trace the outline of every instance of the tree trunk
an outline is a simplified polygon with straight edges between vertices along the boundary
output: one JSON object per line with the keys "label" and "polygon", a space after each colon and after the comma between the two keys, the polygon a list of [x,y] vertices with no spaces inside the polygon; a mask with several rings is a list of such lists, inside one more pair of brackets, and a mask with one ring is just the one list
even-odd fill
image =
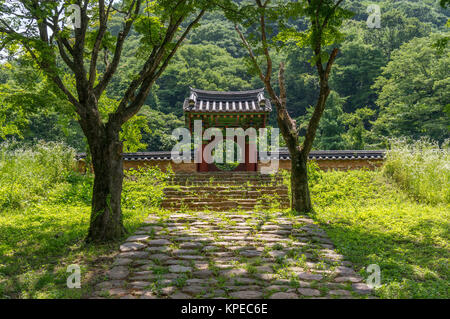
{"label": "tree trunk", "polygon": [[104,136],[90,139],[89,144],[92,156],[92,160],[95,177],[94,184],[90,225],[87,242],[104,242],[118,240],[127,232],[123,225],[121,206],[121,199],[123,176],[123,145],[119,138],[119,130],[114,130],[109,132],[106,128]]}
{"label": "tree trunk", "polygon": [[311,211],[312,207],[310,195],[308,182],[307,165],[307,160],[308,156],[303,154],[300,150],[296,150],[295,152],[291,152],[291,207],[295,212],[302,213],[307,213]]}

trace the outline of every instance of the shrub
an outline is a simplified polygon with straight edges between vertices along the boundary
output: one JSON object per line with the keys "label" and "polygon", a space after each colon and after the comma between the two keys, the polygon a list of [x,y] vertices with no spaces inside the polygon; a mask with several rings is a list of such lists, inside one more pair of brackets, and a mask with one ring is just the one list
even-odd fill
{"label": "shrub", "polygon": [[122,199],[122,204],[124,208],[137,209],[142,209],[159,206],[164,196],[163,190],[170,177],[171,173],[162,172],[158,167],[146,167],[145,168],[133,169],[125,172],[125,179],[123,184]]}
{"label": "shrub", "polygon": [[15,147],[10,143],[6,142],[0,145],[0,207],[4,208],[8,207],[12,208],[22,206],[31,201],[35,201],[43,197],[47,197],[54,189],[54,185],[64,182],[74,172],[75,158],[75,151],[71,148],[61,143],[51,142],[40,142],[31,147],[25,148],[19,148]]}
{"label": "shrub", "polygon": [[410,144],[403,140],[395,140],[391,141],[391,147],[387,154],[386,162],[383,169],[384,175],[388,177],[417,200],[424,201],[432,204],[441,203],[450,203],[450,166],[449,145],[447,141],[441,149],[436,143],[426,139],[422,139],[414,143]]}

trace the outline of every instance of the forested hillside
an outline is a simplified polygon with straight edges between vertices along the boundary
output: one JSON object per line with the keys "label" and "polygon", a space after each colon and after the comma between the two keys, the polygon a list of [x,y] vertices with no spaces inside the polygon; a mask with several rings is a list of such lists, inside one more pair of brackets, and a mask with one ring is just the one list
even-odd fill
{"label": "forested hillside", "polygon": [[[345,26],[345,37],[339,45],[340,51],[331,76],[332,92],[315,141],[315,149],[374,149],[386,147],[387,140],[392,137],[416,140],[426,136],[441,143],[449,138],[450,86],[450,55],[448,47],[439,51],[435,44],[450,33],[446,24],[450,15],[450,10],[441,8],[438,0],[373,0],[369,1],[345,0],[345,7],[356,14]],[[190,35],[154,88],[140,114],[125,125],[122,138],[127,141],[125,151],[151,150],[157,151],[170,149],[174,142],[170,136],[173,129],[184,125],[182,105],[190,87],[209,90],[246,90],[263,86],[258,77],[251,73],[245,52],[231,23],[219,11],[206,14],[201,23]],[[63,141],[80,151],[86,151],[86,144],[69,104],[33,67],[27,57],[3,56],[0,72],[0,139],[16,139],[31,143],[36,140]],[[288,44],[276,54],[275,62],[286,61],[286,74],[289,110],[303,129],[318,93],[318,79],[309,61],[310,51]],[[120,69],[101,104],[105,112],[113,107],[138,70],[140,53],[137,49],[140,36],[136,29],[125,49]],[[381,6],[381,29],[368,29],[366,22],[368,16],[367,8],[372,2]],[[121,23],[117,19],[110,29],[112,35],[117,34]],[[134,28],[148,28],[143,20]],[[290,21],[301,28],[305,21]],[[274,116],[270,124],[277,126]],[[67,73],[66,80],[71,81]]]}

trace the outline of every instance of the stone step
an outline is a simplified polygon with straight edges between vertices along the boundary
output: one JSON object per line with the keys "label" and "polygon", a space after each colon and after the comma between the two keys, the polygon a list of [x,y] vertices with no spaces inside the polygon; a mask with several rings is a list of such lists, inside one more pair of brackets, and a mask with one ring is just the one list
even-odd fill
{"label": "stone step", "polygon": [[183,209],[190,210],[209,209],[219,211],[226,211],[232,209],[240,209],[251,210],[256,207],[269,208],[274,201],[279,202],[283,208],[289,207],[288,187],[283,184],[283,177],[279,175],[262,175],[257,173],[237,172],[220,172],[214,173],[176,174],[169,182],[169,186],[164,189],[165,198],[162,203],[162,207],[166,209],[175,210]]}
{"label": "stone step", "polygon": [[220,177],[233,177],[240,178],[238,177],[251,178],[264,178],[277,177],[281,177],[284,175],[278,174],[274,174],[270,175],[266,174],[262,174],[257,172],[218,172],[198,173],[200,172],[192,173],[183,173],[179,172],[181,173],[177,173],[172,177],[197,177],[201,178]]}
{"label": "stone step", "polygon": [[197,186],[201,185],[212,186],[232,186],[236,187],[243,186],[272,186],[279,185],[282,183],[278,182],[271,182],[263,183],[259,182],[237,181],[229,182],[231,181],[212,181],[214,182],[206,181],[198,181],[194,182],[188,181],[186,182],[167,182],[167,185],[173,186],[177,185],[184,186]]}
{"label": "stone step", "polygon": [[167,184],[167,187],[177,186],[186,187],[199,187],[203,188],[208,187],[214,188],[215,187],[227,187],[231,189],[241,189],[245,188],[247,189],[252,186],[254,186],[253,190],[254,189],[258,189],[258,190],[265,187],[274,187],[278,185],[279,184],[254,184],[250,185],[236,184],[212,183],[214,184],[199,183],[195,183],[193,184]]}
{"label": "stone step", "polygon": [[181,186],[170,188],[172,187],[167,187],[163,190],[175,190],[184,191],[201,192],[205,192],[230,191],[257,191],[259,192],[263,190],[266,191],[272,191],[285,190],[288,188],[282,185],[270,186],[247,186],[243,185],[239,188],[235,187],[217,186],[216,187],[210,186]]}
{"label": "stone step", "polygon": [[220,178],[222,177],[212,178],[201,178],[191,177],[188,177],[184,178],[173,178],[168,180],[173,181],[201,181],[199,182],[208,181],[238,181],[259,182],[279,182],[284,180],[281,178],[230,178],[226,177]]}
{"label": "stone step", "polygon": [[289,198],[289,196],[273,196],[269,197],[255,197],[251,198],[247,197],[234,198],[222,197],[168,197],[163,200],[166,201],[171,201],[169,202],[178,201],[203,201],[207,200],[212,201],[242,201],[247,200],[252,201],[265,200],[263,201],[272,200],[276,200],[281,201],[290,199]]}
{"label": "stone step", "polygon": [[194,174],[193,176],[185,177],[172,177],[168,179],[171,180],[198,180],[202,181],[207,180],[205,181],[214,180],[224,180],[233,181],[237,180],[254,181],[283,181],[284,179],[285,178],[280,176],[276,177],[265,176],[255,177],[234,177],[222,176],[200,177],[196,177]]}
{"label": "stone step", "polygon": [[176,188],[166,187],[163,191],[168,193],[172,192],[189,193],[187,192],[196,193],[214,193],[219,192],[223,194],[235,194],[250,193],[248,194],[255,193],[260,193],[261,191],[274,192],[280,191],[280,193],[289,189],[286,187],[272,187],[238,188],[234,188],[212,187],[200,187],[195,186],[189,187],[182,186]]}
{"label": "stone step", "polygon": [[175,180],[192,179],[205,180],[218,179],[222,179],[235,180],[239,179],[244,180],[242,179],[249,180],[282,180],[284,176],[277,175],[279,176],[263,175],[242,175],[238,176],[226,175],[201,175],[189,174],[184,176],[180,175],[175,175],[170,177]]}
{"label": "stone step", "polygon": [[[199,202],[195,202],[188,205],[184,205],[179,203],[177,204],[164,204],[163,202],[162,208],[166,209],[175,210],[185,209],[188,210],[203,210],[212,209],[216,211],[225,211],[233,209],[249,210],[253,210],[256,208],[260,208],[267,209],[271,207],[269,204],[263,205],[265,204],[243,204],[237,205],[230,202],[209,203]],[[280,204],[281,208],[287,208],[290,206],[287,204]]]}
{"label": "stone step", "polygon": [[247,197],[251,197],[255,196],[258,197],[262,194],[267,195],[288,195],[288,189],[284,190],[278,190],[272,191],[274,190],[267,191],[263,190],[259,191],[237,191],[233,192],[223,191],[208,191],[210,192],[199,191],[195,192],[186,190],[182,191],[166,190],[164,193],[166,197],[173,196],[207,196],[230,197],[240,197],[244,196]]}
{"label": "stone step", "polygon": [[218,202],[216,201],[242,201],[247,199],[249,200],[256,201],[260,200],[261,201],[287,201],[289,200],[289,196],[277,196],[255,197],[191,197],[183,197],[176,196],[174,197],[166,197],[163,202],[171,202],[182,201],[187,202],[198,201],[202,201],[206,200]]}
{"label": "stone step", "polygon": [[184,176],[176,175],[168,181],[177,182],[187,182],[185,181],[194,182],[222,181],[233,182],[282,182],[284,177],[280,176],[259,175],[241,176],[214,175],[205,175],[201,176],[193,175],[186,175]]}
{"label": "stone step", "polygon": [[[220,203],[225,203],[231,205],[251,205],[269,203],[274,202],[274,200],[264,198],[246,199],[237,199],[229,200],[225,198],[198,198],[193,197],[189,198],[171,198],[163,200],[163,204],[184,204],[207,203],[215,204]],[[289,203],[289,197],[285,197],[277,200],[278,202],[283,203]]]}
{"label": "stone step", "polygon": [[[192,202],[194,203],[189,203],[189,205],[185,208],[189,209],[208,208],[206,207],[213,208],[236,208],[239,206],[235,203],[231,202],[218,202],[214,203],[208,202]],[[183,203],[164,203],[162,208],[181,208],[187,205],[183,205]],[[255,204],[251,205],[243,205],[247,207],[251,206],[255,206]]]}
{"label": "stone step", "polygon": [[221,202],[242,203],[257,203],[259,199],[244,199],[246,198],[240,199],[235,199],[231,201],[227,200],[227,198],[203,198],[193,197],[190,197],[186,198],[170,198],[163,201],[168,203],[179,202],[188,202],[192,203],[193,202],[210,202],[214,203]]}
{"label": "stone step", "polygon": [[204,194],[182,193],[173,193],[165,194],[165,199],[178,198],[211,198],[236,199],[245,199],[249,198],[254,199],[266,197],[271,197],[282,198],[290,196],[286,193],[274,193],[270,192],[270,193],[261,192],[258,194],[244,194],[246,193],[238,194],[222,194],[218,193]]}

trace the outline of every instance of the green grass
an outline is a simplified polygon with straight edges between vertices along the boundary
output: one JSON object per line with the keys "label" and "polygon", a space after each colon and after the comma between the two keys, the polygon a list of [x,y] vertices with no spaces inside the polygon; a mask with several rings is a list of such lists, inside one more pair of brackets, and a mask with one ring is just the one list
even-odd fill
{"label": "green grass", "polygon": [[403,189],[416,199],[425,202],[433,204],[440,203],[445,203],[450,204],[450,145],[448,142],[440,148],[437,144],[426,139],[422,139],[410,144],[402,140],[393,140],[391,143],[391,149],[387,153],[387,158],[384,166],[383,171],[386,176],[394,181]]}
{"label": "green grass", "polygon": [[377,264],[381,267],[382,286],[375,291],[380,298],[450,298],[449,260],[450,254],[450,208],[448,204],[442,203],[434,205],[421,203],[385,178],[381,172],[353,171],[350,172],[318,172],[311,187],[315,210],[313,216],[326,231],[340,252],[353,263],[365,278],[369,275],[364,271],[370,264]]}
{"label": "green grass", "polygon": [[[110,257],[118,251],[119,242],[103,245],[88,245],[83,242],[87,234],[90,216],[90,200],[92,192],[93,177],[89,175],[83,176],[74,172],[73,151],[60,144],[54,143],[39,143],[33,149],[11,150],[10,145],[0,144],[0,298],[80,298],[87,297],[96,281],[100,280],[98,273],[109,265],[114,260]],[[125,227],[132,233],[155,208],[161,200],[165,177],[159,170],[151,169],[130,172],[125,180],[122,203]],[[66,283],[68,275],[67,267],[72,264],[77,264],[81,267],[82,289],[68,289]]]}
{"label": "green grass", "polygon": [[[64,159],[72,152],[57,144],[39,144],[32,150],[11,151],[0,146],[0,298],[81,298],[89,296],[94,284],[101,279],[98,274],[109,266],[119,246],[119,242],[106,245],[86,245],[84,241],[89,223],[92,176],[82,176],[73,172],[73,162],[55,159],[56,154]],[[375,293],[382,298],[449,298],[450,278],[449,274],[450,240],[450,207],[446,199],[430,200],[418,195],[414,188],[406,187],[394,175],[386,173],[386,167],[383,171],[320,172],[311,164],[310,171],[311,191],[315,209],[312,216],[328,234],[336,246],[337,250],[353,263],[363,276],[367,277],[365,270],[370,264],[379,264],[382,274],[382,286]],[[167,176],[157,169],[131,171],[124,183],[123,202],[125,227],[131,232],[139,226],[149,213],[163,214],[157,207],[162,198],[162,192]],[[72,264],[80,264],[82,273],[82,289],[70,289],[66,288],[67,267]],[[430,183],[427,171],[435,164],[428,163],[421,178]],[[444,180],[439,187],[446,193],[449,186]],[[404,166],[398,164],[394,169],[399,175]]]}
{"label": "green grass", "polygon": [[[86,205],[71,206],[67,205],[57,205],[50,203],[41,203],[22,210],[8,210],[0,212],[0,298],[81,298],[87,296],[98,278],[93,278],[95,274],[110,264],[112,260],[110,256],[117,251],[119,243],[114,243],[107,245],[85,245],[84,240],[89,226],[90,207]],[[148,212],[132,210],[124,210],[124,222],[127,229],[132,231],[141,225]],[[77,264],[81,267],[82,289],[68,289],[66,283],[68,275],[67,267],[72,264]]]}

